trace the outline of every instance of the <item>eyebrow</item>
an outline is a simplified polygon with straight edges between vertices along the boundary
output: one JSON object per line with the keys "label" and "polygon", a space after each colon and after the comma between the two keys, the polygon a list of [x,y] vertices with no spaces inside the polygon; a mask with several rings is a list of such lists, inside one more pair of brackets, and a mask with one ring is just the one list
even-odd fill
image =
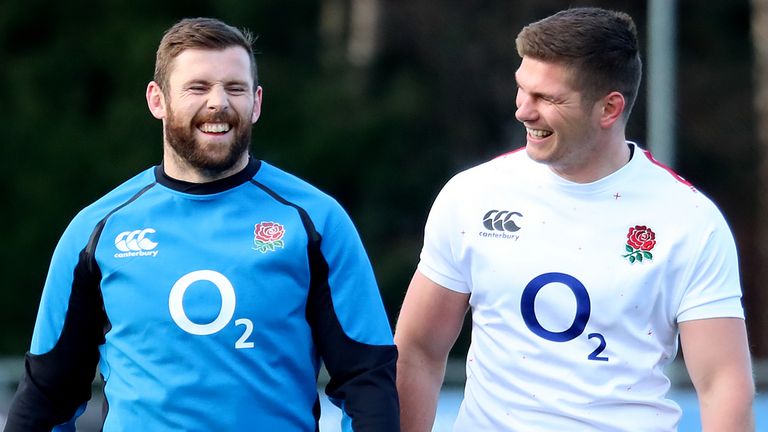
{"label": "eyebrow", "polygon": [[554,101],[559,101],[564,100],[562,94],[556,93],[547,93],[527,90],[522,87],[517,79],[517,72],[514,76],[515,78],[515,82],[518,89],[523,91],[533,97],[538,99],[542,99]]}
{"label": "eyebrow", "polygon": [[518,90],[521,90],[533,97],[539,99],[556,100],[560,99],[558,95],[554,94],[527,90],[520,86],[520,84],[516,82]]}

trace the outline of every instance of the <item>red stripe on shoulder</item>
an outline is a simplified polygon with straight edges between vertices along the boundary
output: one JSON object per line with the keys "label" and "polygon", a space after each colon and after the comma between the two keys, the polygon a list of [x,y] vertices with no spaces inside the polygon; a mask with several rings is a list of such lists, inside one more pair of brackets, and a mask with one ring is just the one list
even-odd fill
{"label": "red stripe on shoulder", "polygon": [[663,164],[654,158],[648,150],[642,150],[646,157],[654,164],[660,167],[665,170],[669,173],[678,181],[683,184],[687,186],[694,192],[698,192],[696,188],[687,180],[674,171],[673,169]]}

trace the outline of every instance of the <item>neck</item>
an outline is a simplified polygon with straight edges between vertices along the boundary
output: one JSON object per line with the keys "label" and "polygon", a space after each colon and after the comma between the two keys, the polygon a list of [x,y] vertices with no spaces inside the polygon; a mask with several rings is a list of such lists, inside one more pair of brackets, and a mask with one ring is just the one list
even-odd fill
{"label": "neck", "polygon": [[232,166],[224,170],[197,168],[193,166],[173,151],[167,148],[164,152],[163,167],[165,174],[174,179],[191,183],[206,183],[228,177],[244,169],[248,163],[249,157],[248,153],[244,152]]}
{"label": "neck", "polygon": [[623,134],[621,136],[606,142],[602,145],[596,145],[591,148],[591,151],[585,153],[580,160],[573,160],[568,164],[550,166],[553,172],[565,179],[575,183],[590,183],[599,180],[612,174],[617,171],[629,162],[630,158],[630,151]]}

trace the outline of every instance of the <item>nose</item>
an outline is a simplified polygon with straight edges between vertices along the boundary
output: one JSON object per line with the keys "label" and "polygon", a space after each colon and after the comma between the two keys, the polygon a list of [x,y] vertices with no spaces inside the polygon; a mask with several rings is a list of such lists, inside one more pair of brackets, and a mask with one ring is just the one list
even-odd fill
{"label": "nose", "polygon": [[228,109],[229,103],[228,96],[226,90],[222,86],[216,85],[211,88],[208,96],[207,105],[208,109],[212,111],[220,111]]}
{"label": "nose", "polygon": [[515,114],[516,119],[521,122],[528,122],[536,120],[538,114],[536,110],[531,97],[523,92],[519,88],[516,97],[516,106],[517,108]]}

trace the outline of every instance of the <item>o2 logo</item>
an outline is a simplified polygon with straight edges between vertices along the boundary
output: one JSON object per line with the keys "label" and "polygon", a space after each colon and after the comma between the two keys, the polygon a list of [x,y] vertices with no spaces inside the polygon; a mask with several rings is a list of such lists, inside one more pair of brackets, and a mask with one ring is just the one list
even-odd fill
{"label": "o2 logo", "polygon": [[[203,336],[217,333],[229,324],[234,314],[236,302],[235,291],[230,281],[223,274],[210,270],[199,270],[187,274],[178,279],[171,289],[169,297],[169,311],[174,322],[183,330],[191,334]],[[183,297],[188,289],[194,282],[205,281],[212,283],[218,290],[221,297],[221,308],[216,319],[206,324],[199,324],[191,321],[184,310]],[[245,327],[242,336],[235,342],[235,349],[253,348],[255,343],[247,341],[253,331],[253,324],[251,320],[243,318],[235,320],[235,325]]]}
{"label": "o2 logo", "polygon": [[[552,272],[540,275],[531,280],[524,289],[521,298],[521,313],[526,326],[535,334],[547,340],[555,342],[567,342],[580,336],[584,331],[589,319],[591,311],[591,304],[588,292],[582,283],[574,277],[563,273]],[[536,315],[534,306],[535,300],[540,290],[545,286],[552,283],[562,283],[572,291],[576,301],[576,314],[570,327],[560,332],[555,332],[545,329],[540,323]],[[598,347],[587,356],[588,360],[603,361],[608,361],[609,357],[599,356],[606,349],[606,342],[604,336],[599,333],[589,333],[587,339],[598,339]]]}

